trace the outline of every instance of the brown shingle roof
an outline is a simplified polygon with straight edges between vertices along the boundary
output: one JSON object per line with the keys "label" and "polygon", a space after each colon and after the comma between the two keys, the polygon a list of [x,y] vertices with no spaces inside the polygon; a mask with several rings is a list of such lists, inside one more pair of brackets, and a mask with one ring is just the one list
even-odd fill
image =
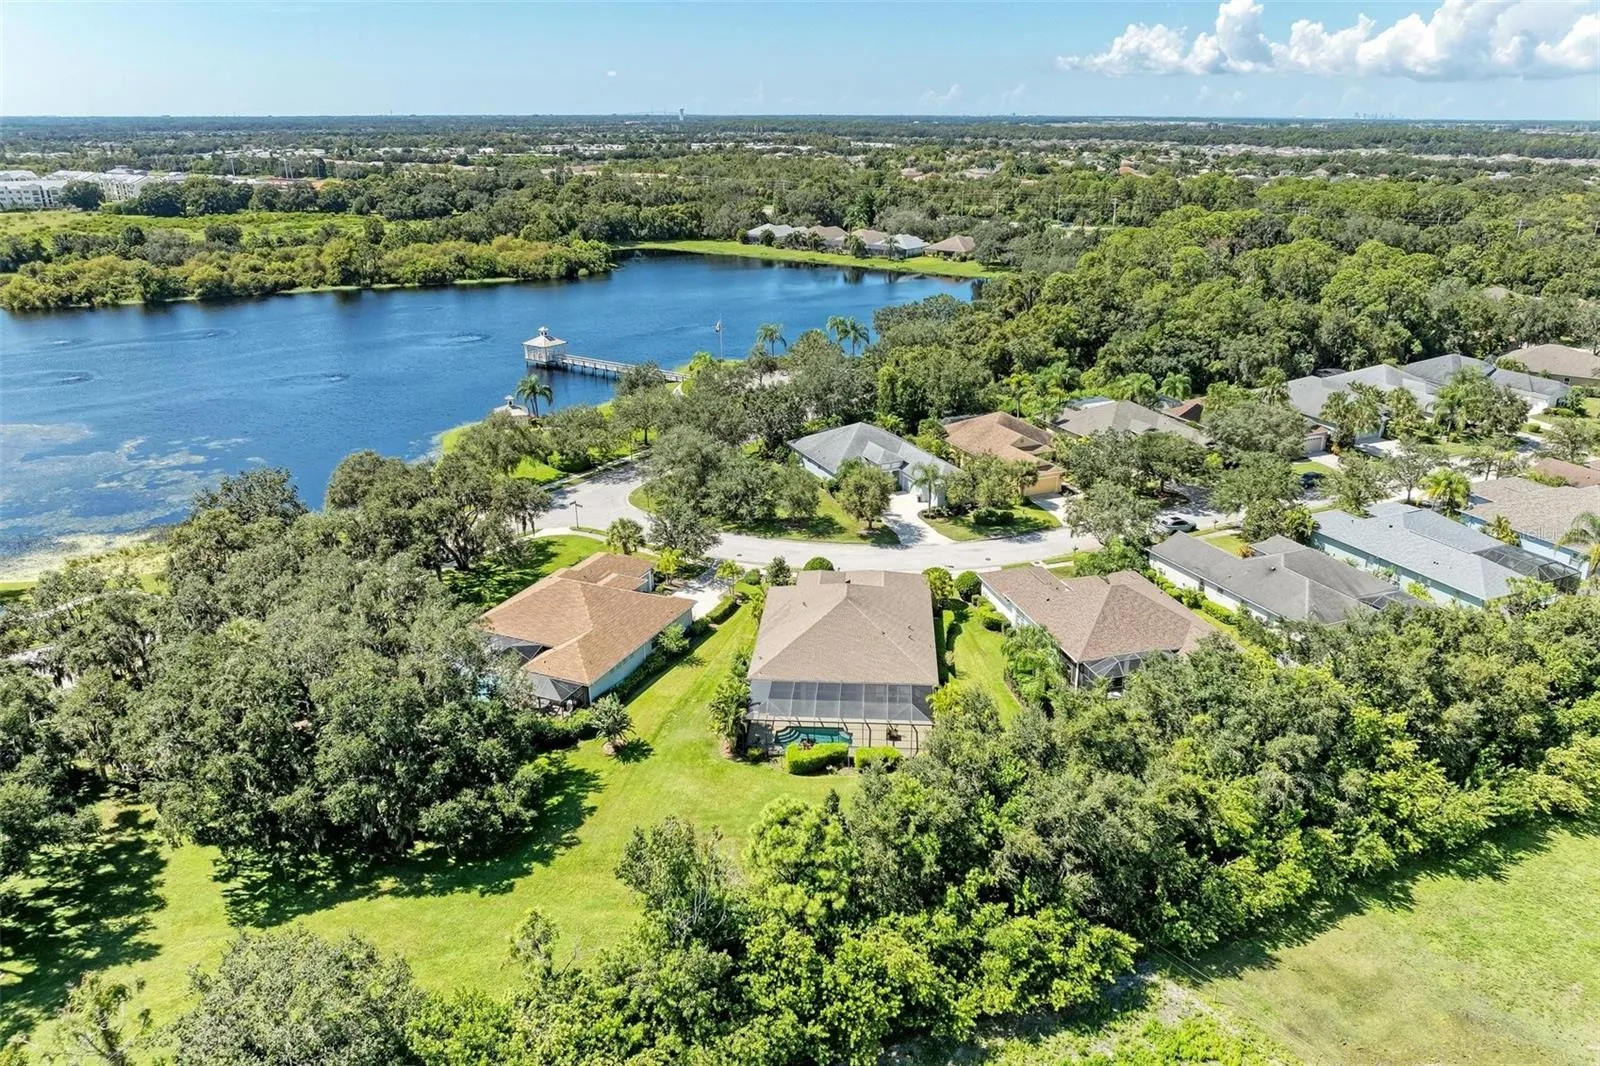
{"label": "brown shingle roof", "polygon": [[801,571],[794,586],[769,588],[749,670],[750,679],[937,686],[939,682],[937,655],[934,644],[931,594],[922,575],[879,571]]}
{"label": "brown shingle roof", "polygon": [[1069,407],[1060,413],[1055,423],[1062,430],[1077,436],[1085,436],[1109,430],[1120,430],[1138,433],[1158,431],[1175,433],[1203,446],[1208,443],[1208,438],[1199,428],[1186,422],[1130,401],[1117,400],[1094,403],[1080,407]]}
{"label": "brown shingle roof", "polygon": [[1516,532],[1554,544],[1570,531],[1580,515],[1591,512],[1600,514],[1600,486],[1575,487],[1543,485],[1518,476],[1487,481],[1473,487],[1473,494],[1488,501],[1469,508],[1468,514],[1485,522],[1503,515]]}
{"label": "brown shingle roof", "polygon": [[1559,344],[1550,343],[1536,345],[1507,352],[1503,355],[1520,363],[1532,372],[1568,377],[1600,378],[1600,356],[1595,351]]}
{"label": "brown shingle roof", "polygon": [[691,602],[683,598],[657,595],[572,578],[568,569],[545,577],[485,613],[480,622],[493,634],[545,648],[524,666],[527,671],[585,685],[594,683],[690,610]]}
{"label": "brown shingle roof", "polygon": [[1550,476],[1559,477],[1575,487],[1587,487],[1600,485],[1600,461],[1584,465],[1577,464],[1554,458],[1545,458],[1532,465],[1529,470]]}
{"label": "brown shingle roof", "polygon": [[929,252],[959,254],[971,254],[975,248],[975,242],[972,237],[964,235],[954,235],[937,242],[927,245],[925,251]]}
{"label": "brown shingle roof", "polygon": [[983,582],[1052,634],[1064,652],[1077,663],[1088,663],[1113,656],[1163,651],[1189,652],[1215,630],[1139,574],[1126,570],[1103,577],[1091,576],[1061,580],[1042,567],[1030,566],[997,571],[983,576]]}
{"label": "brown shingle roof", "polygon": [[642,583],[653,569],[653,562],[647,558],[602,552],[593,555],[570,567],[555,573],[572,579],[597,584],[605,584],[633,589]]}
{"label": "brown shingle roof", "polygon": [[946,439],[952,447],[969,455],[990,455],[1009,461],[1025,460],[1040,464],[1043,469],[1053,466],[1046,453],[1053,437],[1048,431],[1007,413],[997,412],[959,420],[945,425]]}

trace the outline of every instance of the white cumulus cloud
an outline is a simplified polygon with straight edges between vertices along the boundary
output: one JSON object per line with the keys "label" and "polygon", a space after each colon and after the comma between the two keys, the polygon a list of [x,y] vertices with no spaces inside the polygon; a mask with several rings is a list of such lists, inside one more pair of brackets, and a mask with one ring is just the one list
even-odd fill
{"label": "white cumulus cloud", "polygon": [[957,100],[963,94],[960,84],[952,84],[943,94],[931,89],[923,93],[920,98],[920,102],[925,105],[936,106],[946,106]]}
{"label": "white cumulus cloud", "polygon": [[1413,13],[1382,29],[1373,18],[1359,14],[1353,24],[1335,29],[1306,18],[1293,23],[1286,40],[1271,40],[1261,28],[1262,5],[1254,0],[1223,0],[1212,30],[1191,36],[1187,28],[1133,23],[1101,53],[1057,57],[1058,68],[1116,76],[1140,74],[1228,74],[1283,73],[1350,76],[1396,76],[1429,81],[1465,81],[1506,77],[1549,78],[1600,72],[1600,15],[1592,3],[1555,0],[1445,0],[1426,18]]}

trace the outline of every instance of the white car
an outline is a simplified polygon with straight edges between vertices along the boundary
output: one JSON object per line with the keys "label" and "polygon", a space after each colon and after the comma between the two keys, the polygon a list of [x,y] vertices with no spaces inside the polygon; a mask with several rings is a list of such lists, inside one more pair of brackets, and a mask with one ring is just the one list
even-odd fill
{"label": "white car", "polygon": [[1183,515],[1174,513],[1169,513],[1158,516],[1155,522],[1156,529],[1169,533],[1185,532],[1185,533],[1197,531],[1197,525],[1193,520]]}

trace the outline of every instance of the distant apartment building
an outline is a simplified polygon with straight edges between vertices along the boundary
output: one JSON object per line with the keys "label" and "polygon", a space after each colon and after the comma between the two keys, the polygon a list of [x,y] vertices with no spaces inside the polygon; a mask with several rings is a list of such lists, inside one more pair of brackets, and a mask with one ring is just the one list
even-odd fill
{"label": "distant apartment building", "polygon": [[61,190],[66,186],[66,181],[49,178],[33,178],[29,179],[0,179],[0,211],[29,210],[41,210],[58,206]]}

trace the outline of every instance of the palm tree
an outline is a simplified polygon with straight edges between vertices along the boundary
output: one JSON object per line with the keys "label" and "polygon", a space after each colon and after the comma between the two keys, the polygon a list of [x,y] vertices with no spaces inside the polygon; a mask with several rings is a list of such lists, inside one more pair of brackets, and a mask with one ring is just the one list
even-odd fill
{"label": "palm tree", "polygon": [[1508,545],[1516,547],[1520,545],[1520,536],[1511,525],[1506,516],[1502,514],[1496,516],[1485,528],[1485,532],[1490,536]]}
{"label": "palm tree", "polygon": [[936,465],[930,463],[922,463],[914,467],[912,473],[912,483],[919,496],[932,507],[937,494],[944,486],[944,476]]}
{"label": "palm tree", "polygon": [[1441,467],[1428,475],[1420,484],[1426,498],[1438,502],[1442,513],[1452,517],[1459,515],[1466,506],[1470,495],[1470,482],[1464,474],[1450,467]]}
{"label": "palm tree", "polygon": [[842,346],[847,328],[846,324],[849,320],[846,316],[832,315],[826,320],[826,331],[834,341]]}
{"label": "palm tree", "polygon": [[1287,388],[1287,375],[1280,367],[1269,367],[1261,372],[1259,379],[1260,384],[1259,393],[1262,400],[1270,404],[1288,404],[1289,394]]}
{"label": "palm tree", "polygon": [[1413,437],[1425,422],[1426,416],[1419,401],[1414,393],[1404,388],[1395,388],[1384,395],[1384,405],[1388,408],[1390,435],[1403,440]]}
{"label": "palm tree", "polygon": [[531,412],[534,417],[538,417],[538,402],[541,398],[548,403],[553,402],[553,388],[535,374],[529,373],[518,382],[514,393],[516,397],[529,402],[531,407]]}
{"label": "palm tree", "polygon": [[782,345],[786,347],[788,342],[782,335],[782,325],[777,323],[763,323],[757,327],[756,336],[757,343],[761,346],[770,354],[776,354],[776,345]]}
{"label": "palm tree", "polygon": [[868,327],[863,323],[853,318],[846,318],[846,331],[843,336],[851,344],[851,355],[857,354],[860,345],[868,343],[870,339],[870,332]]}
{"label": "palm tree", "polygon": [[608,525],[605,536],[607,546],[626,555],[630,555],[641,546],[644,540],[644,531],[638,522],[628,517],[619,517]]}
{"label": "palm tree", "polygon": [[1584,561],[1588,574],[1588,579],[1591,584],[1600,587],[1600,515],[1595,512],[1585,512],[1578,515],[1573,525],[1562,537],[1558,543],[1562,546],[1568,546],[1585,548]]}

